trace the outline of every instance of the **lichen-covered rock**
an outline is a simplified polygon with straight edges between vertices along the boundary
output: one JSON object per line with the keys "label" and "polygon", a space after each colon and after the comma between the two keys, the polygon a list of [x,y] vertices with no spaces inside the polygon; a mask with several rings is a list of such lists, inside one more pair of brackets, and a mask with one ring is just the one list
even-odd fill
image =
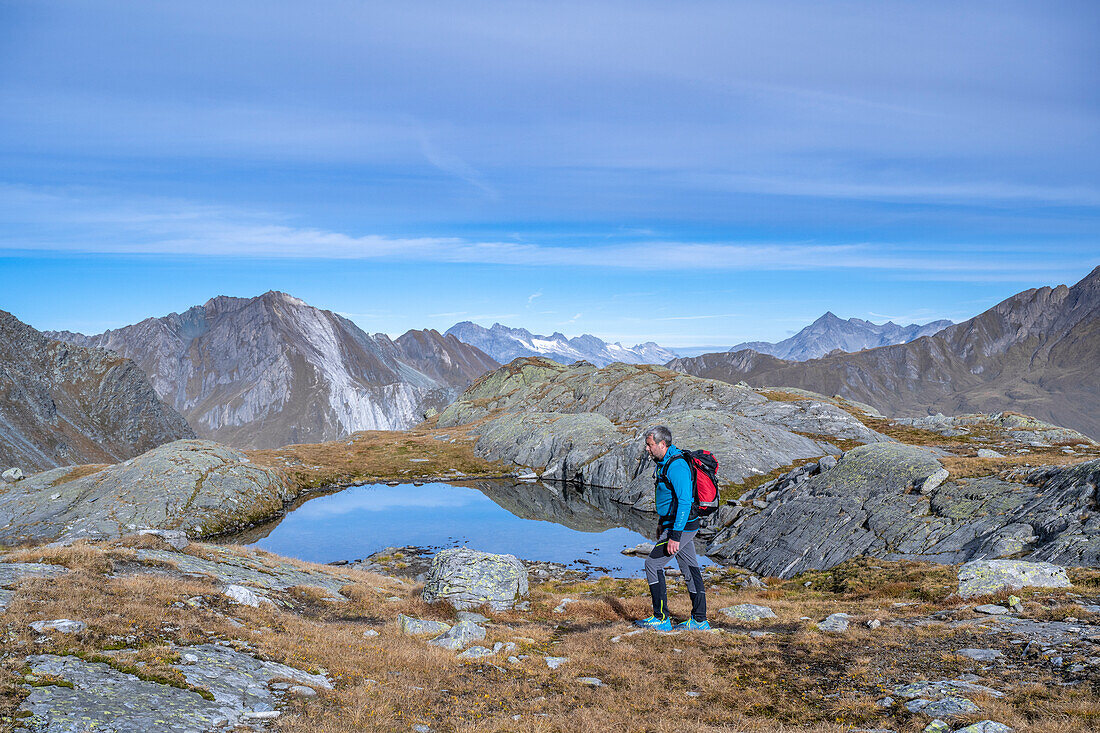
{"label": "lichen-covered rock", "polygon": [[1071,587],[1065,568],[1051,563],[1022,561],[1018,560],[984,560],[970,562],[963,565],[958,571],[959,595],[964,598],[991,594],[1006,590],[1016,590],[1027,587],[1062,588]]}
{"label": "lichen-covered rock", "polygon": [[0,494],[0,545],[57,540],[114,538],[144,528],[181,530],[193,537],[208,536],[246,525],[275,514],[295,495],[282,472],[251,464],[242,451],[207,441],[183,440],[165,444],[137,457],[68,482],[63,468],[31,476]]}
{"label": "lichen-covered rock", "polygon": [[58,677],[72,686],[51,685],[31,688],[30,694],[19,708],[24,726],[34,733],[68,733],[79,730],[101,730],[116,733],[192,733],[196,731],[233,730],[237,726],[276,717],[278,699],[272,690],[272,680],[288,679],[312,689],[332,689],[332,684],[325,676],[312,674],[278,663],[266,661],[217,645],[210,644],[183,648],[185,661],[174,665],[189,685],[206,692],[212,699],[207,699],[195,691],[144,680],[101,663],[90,663],[71,656],[40,655],[26,658],[33,674]]}
{"label": "lichen-covered rock", "polygon": [[422,596],[425,601],[430,603],[445,601],[460,610],[474,609],[486,604],[494,610],[502,610],[510,608],[528,594],[528,581],[526,568],[515,556],[482,552],[462,547],[443,550],[436,554],[426,580]]}

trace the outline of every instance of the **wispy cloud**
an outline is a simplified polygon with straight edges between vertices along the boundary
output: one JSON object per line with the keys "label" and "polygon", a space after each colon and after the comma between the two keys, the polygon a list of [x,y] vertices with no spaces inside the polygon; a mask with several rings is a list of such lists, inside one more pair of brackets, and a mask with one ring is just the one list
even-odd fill
{"label": "wispy cloud", "polygon": [[[1038,272],[1052,277],[1093,267],[1094,259],[1075,251],[1052,255],[1038,248],[1033,255],[991,259],[986,252],[959,245],[951,252],[939,251],[932,257],[912,247],[869,241],[847,243],[723,241],[718,242],[658,241],[546,244],[535,242],[481,241],[456,237],[398,237],[375,234],[354,234],[322,228],[291,226],[283,215],[210,206],[177,200],[155,199],[114,200],[82,191],[49,191],[0,185],[0,218],[20,224],[0,236],[0,248],[11,253],[53,251],[89,253],[164,254],[215,257],[342,259],[654,271],[707,269],[725,271],[886,270],[905,278],[986,282],[1032,280]],[[542,294],[540,290],[528,296],[528,306]]]}
{"label": "wispy cloud", "polygon": [[542,291],[538,291],[528,296],[527,304],[529,308],[535,300],[543,295]]}

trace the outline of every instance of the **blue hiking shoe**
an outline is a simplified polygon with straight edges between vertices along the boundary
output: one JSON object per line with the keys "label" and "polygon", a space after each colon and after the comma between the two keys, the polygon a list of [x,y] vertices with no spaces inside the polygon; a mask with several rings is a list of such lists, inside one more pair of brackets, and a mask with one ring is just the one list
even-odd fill
{"label": "blue hiking shoe", "polygon": [[693,630],[709,630],[712,628],[707,620],[700,621],[690,618],[683,622],[676,624],[675,629],[688,631]]}
{"label": "blue hiking shoe", "polygon": [[635,621],[634,625],[639,627],[665,631],[670,631],[673,627],[671,617],[666,617],[662,618],[654,616],[641,620]]}

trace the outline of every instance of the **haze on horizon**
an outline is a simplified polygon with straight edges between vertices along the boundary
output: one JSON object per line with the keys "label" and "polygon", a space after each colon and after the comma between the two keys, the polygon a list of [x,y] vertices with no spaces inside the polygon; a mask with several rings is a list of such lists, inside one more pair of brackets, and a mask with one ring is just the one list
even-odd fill
{"label": "haze on horizon", "polygon": [[1025,288],[1076,282],[1096,265],[1100,230],[1100,6],[1090,2],[848,3],[789,2],[375,3],[329,0],[315,2],[163,3],[12,0],[0,6],[0,306],[36,328],[96,332],[185,309],[220,294],[249,297],[274,289],[344,314],[372,333],[448,327],[463,320],[636,343],[652,340],[669,347],[781,340],[828,311],[882,323],[966,319]]}

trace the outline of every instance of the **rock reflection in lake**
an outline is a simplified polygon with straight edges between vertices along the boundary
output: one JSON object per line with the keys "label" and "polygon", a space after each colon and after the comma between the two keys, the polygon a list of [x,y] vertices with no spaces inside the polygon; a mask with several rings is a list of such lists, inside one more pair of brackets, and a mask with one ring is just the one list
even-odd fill
{"label": "rock reflection in lake", "polygon": [[484,551],[514,554],[522,559],[557,562],[579,568],[590,567],[606,568],[611,574],[620,577],[639,575],[641,560],[623,556],[620,551],[652,537],[657,517],[612,501],[608,490],[589,488],[581,490],[560,484],[483,480],[459,484],[431,483],[420,486],[374,484],[355,486],[326,495],[314,497],[291,507],[284,518],[223,539],[227,542],[254,545],[275,553],[314,562],[362,559],[386,547],[411,545],[438,548],[466,545]]}

